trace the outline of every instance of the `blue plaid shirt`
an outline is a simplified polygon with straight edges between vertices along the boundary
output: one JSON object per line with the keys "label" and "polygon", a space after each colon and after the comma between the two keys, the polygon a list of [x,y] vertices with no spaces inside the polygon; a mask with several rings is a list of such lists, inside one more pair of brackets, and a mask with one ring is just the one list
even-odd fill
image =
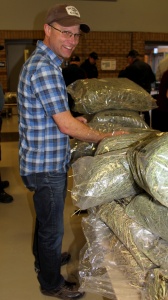
{"label": "blue plaid shirt", "polygon": [[61,133],[52,117],[55,114],[69,110],[67,94],[61,68],[60,66],[62,62],[42,41],[38,41],[36,49],[31,56],[25,63],[21,71],[18,87],[18,101],[19,123],[19,145],[20,173],[22,177],[34,173],[55,171],[60,173],[68,171],[70,156],[69,136]]}

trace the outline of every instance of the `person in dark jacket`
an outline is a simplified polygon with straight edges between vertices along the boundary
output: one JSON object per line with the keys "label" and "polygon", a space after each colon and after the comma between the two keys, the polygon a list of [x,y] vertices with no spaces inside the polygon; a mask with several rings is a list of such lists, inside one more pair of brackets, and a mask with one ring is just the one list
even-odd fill
{"label": "person in dark jacket", "polygon": [[[127,78],[131,80],[143,88],[149,93],[151,92],[151,84],[156,81],[155,76],[149,64],[139,59],[139,54],[136,50],[132,50],[127,54],[128,65],[124,70],[120,71],[118,77],[122,77]],[[144,112],[145,121],[149,126],[150,124],[149,112]]]}
{"label": "person in dark jacket", "polygon": [[[79,79],[84,79],[86,78],[86,74],[84,70],[80,67],[80,57],[76,55],[73,55],[70,59],[69,64],[68,66],[62,69],[62,72],[66,86],[67,86]],[[73,111],[74,101],[69,93],[68,94],[68,101],[70,110],[73,116],[76,117],[80,115],[82,115],[77,112],[75,112]]]}
{"label": "person in dark jacket", "polygon": [[157,96],[157,102],[158,108],[153,110],[152,113],[152,128],[164,132],[168,132],[168,91],[168,70],[164,72],[160,82],[159,89],[159,93]]}
{"label": "person in dark jacket", "polygon": [[90,52],[88,59],[87,59],[81,64],[81,68],[85,71],[87,78],[98,78],[98,70],[96,64],[97,59],[98,61],[98,54],[96,52],[92,52],[91,54]]}

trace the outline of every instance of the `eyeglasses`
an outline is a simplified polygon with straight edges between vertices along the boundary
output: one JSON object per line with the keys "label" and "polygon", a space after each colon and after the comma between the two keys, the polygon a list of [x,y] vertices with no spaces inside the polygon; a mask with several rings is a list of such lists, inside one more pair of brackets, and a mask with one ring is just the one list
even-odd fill
{"label": "eyeglasses", "polygon": [[49,26],[58,31],[61,33],[62,33],[62,35],[66,38],[70,38],[73,36],[75,37],[73,38],[77,40],[83,35],[79,33],[80,34],[76,33],[75,34],[69,31],[62,31],[53,26],[54,25],[48,24]]}

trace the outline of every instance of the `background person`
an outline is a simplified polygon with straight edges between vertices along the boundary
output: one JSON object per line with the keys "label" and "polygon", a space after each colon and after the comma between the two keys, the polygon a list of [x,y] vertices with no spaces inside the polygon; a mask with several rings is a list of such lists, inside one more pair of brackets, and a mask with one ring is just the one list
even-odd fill
{"label": "background person", "polygon": [[[107,136],[111,136],[111,133],[101,133],[90,128],[85,124],[86,120],[82,117],[74,118],[69,110],[66,88],[62,73],[61,65],[64,59],[69,59],[79,42],[81,31],[87,33],[90,31],[89,25],[83,23],[80,17],[80,13],[73,5],[56,5],[49,10],[45,19],[44,30],[45,36],[43,41],[38,41],[35,50],[28,60],[24,64],[19,77],[18,92],[19,132],[19,143],[20,173],[23,181],[29,190],[34,192],[33,197],[36,215],[36,226],[34,238],[35,256],[35,260],[39,265],[38,279],[40,284],[41,292],[45,295],[63,299],[78,299],[83,296],[83,293],[79,292],[73,283],[67,282],[61,274],[61,252],[64,229],[63,218],[64,205],[67,187],[67,172],[69,167],[70,157],[70,141],[69,136],[82,140],[90,142],[98,142]],[[121,134],[124,132],[121,131],[114,134]]]}
{"label": "background person", "polygon": [[[66,67],[62,69],[62,71],[66,86],[67,86],[79,79],[84,79],[86,78],[86,74],[84,70],[80,67],[80,57],[76,55],[74,55],[70,58],[69,63],[70,64]],[[68,102],[70,110],[73,116],[76,117],[82,114],[79,113],[73,111],[74,101],[70,94],[68,92]]]}
{"label": "background person", "polygon": [[[127,78],[131,80],[143,88],[149,93],[151,92],[151,84],[156,81],[155,76],[149,64],[139,59],[139,53],[135,50],[131,50],[128,54],[127,56],[128,66],[123,70],[119,73],[118,77],[122,77]],[[150,125],[150,121],[149,112],[144,112],[144,117],[147,124]]]}
{"label": "background person", "polygon": [[87,78],[91,79],[92,78],[98,78],[98,71],[97,67],[96,62],[98,59],[98,54],[96,52],[92,52],[88,55],[90,56],[81,64],[81,68],[85,71]]}
{"label": "background person", "polygon": [[158,108],[153,110],[152,113],[152,127],[163,132],[167,132],[168,130],[168,70],[164,72],[160,82],[159,89],[159,93],[157,96],[157,102]]}

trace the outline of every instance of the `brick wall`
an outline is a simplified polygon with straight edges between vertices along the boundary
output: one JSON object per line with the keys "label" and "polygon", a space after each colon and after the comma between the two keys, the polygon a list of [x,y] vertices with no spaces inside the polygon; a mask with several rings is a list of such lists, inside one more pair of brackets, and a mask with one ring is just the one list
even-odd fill
{"label": "brick wall", "polygon": [[[136,49],[141,55],[143,57],[145,53],[145,41],[151,41],[159,43],[168,42],[168,33],[158,33],[136,32],[91,32],[88,34],[84,34],[81,39],[75,51],[76,54],[80,56],[82,62],[85,60],[90,52],[94,51],[98,53],[99,59],[97,63],[100,78],[117,77],[119,72],[127,63],[126,56],[130,49]],[[5,41],[12,39],[43,39],[44,31],[15,31],[9,30],[7,31],[0,31],[0,45],[5,45]],[[109,59],[111,58],[116,60],[116,71],[101,71],[101,59],[105,59]],[[7,66],[4,68],[0,68],[0,81],[3,86],[4,92],[7,92]],[[6,61],[7,54],[4,49],[0,53],[0,61]]]}

